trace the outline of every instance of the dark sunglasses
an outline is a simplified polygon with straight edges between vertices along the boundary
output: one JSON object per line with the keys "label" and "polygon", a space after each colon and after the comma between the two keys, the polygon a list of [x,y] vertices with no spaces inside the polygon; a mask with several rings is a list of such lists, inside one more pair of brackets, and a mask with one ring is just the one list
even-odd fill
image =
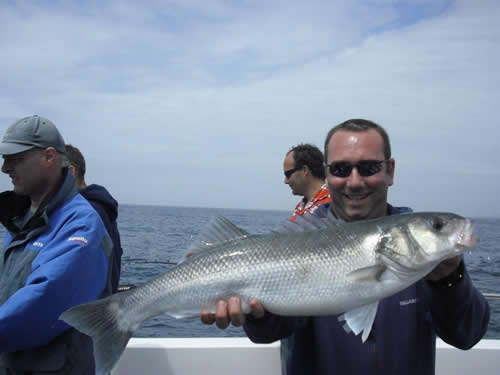
{"label": "dark sunglasses", "polygon": [[340,177],[344,178],[350,176],[353,168],[356,168],[358,172],[361,176],[366,177],[374,175],[378,173],[382,170],[382,164],[390,160],[387,160],[364,160],[357,163],[352,163],[340,161],[341,162],[334,162],[330,164],[326,165],[329,171],[333,176]]}
{"label": "dark sunglasses", "polygon": [[301,170],[303,168],[301,167],[295,167],[295,168],[284,171],[284,176],[285,174],[286,179],[289,179],[293,174],[294,173],[297,171]]}

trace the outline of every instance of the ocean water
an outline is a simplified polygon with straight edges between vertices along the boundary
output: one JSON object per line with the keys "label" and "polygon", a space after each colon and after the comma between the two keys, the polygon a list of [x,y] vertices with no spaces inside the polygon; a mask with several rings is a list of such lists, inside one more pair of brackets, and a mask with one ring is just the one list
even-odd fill
{"label": "ocean water", "polygon": [[[213,216],[220,215],[226,217],[235,224],[253,234],[267,233],[289,218],[289,213],[284,211],[271,211],[231,209],[194,208],[178,207],[122,205],[119,210],[119,228],[123,249],[121,283],[139,285],[167,271],[172,265],[163,263],[180,261],[184,253],[191,245]],[[134,333],[134,337],[208,337],[245,336],[243,329],[231,326],[224,330],[202,324],[199,319],[176,319],[166,315],[160,315],[147,321]]]}
{"label": "ocean water", "polygon": [[[173,266],[167,263],[177,263],[213,216],[220,215],[224,216],[240,227],[253,234],[266,233],[278,227],[281,223],[289,218],[289,212],[284,211],[174,207],[122,205],[119,210],[118,222],[123,250],[121,284],[130,284],[139,285],[159,276]],[[464,255],[467,267],[477,288],[484,293],[500,293],[500,218],[473,218],[480,240],[479,246]],[[146,321],[134,334],[135,337],[199,337],[244,336],[243,328],[228,327],[225,331],[214,327],[203,325],[198,318],[186,319],[174,319],[165,314]],[[491,318],[486,338],[500,339],[500,300],[490,300]],[[3,229],[0,225],[0,238],[3,238]]]}

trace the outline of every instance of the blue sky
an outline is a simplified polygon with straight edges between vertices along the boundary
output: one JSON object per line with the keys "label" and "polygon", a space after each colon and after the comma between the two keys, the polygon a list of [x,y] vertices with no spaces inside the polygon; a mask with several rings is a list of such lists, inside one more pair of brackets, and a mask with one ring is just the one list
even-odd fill
{"label": "blue sky", "polygon": [[[367,1],[158,1],[128,1],[8,1],[0,3],[0,43],[3,58],[0,62],[0,133],[18,118],[37,113],[56,122],[66,141],[80,147],[88,162],[87,182],[103,184],[122,203],[215,207],[293,209],[298,199],[283,182],[282,161],[289,147],[305,141],[322,147],[326,133],[333,126],[351,117],[367,118],[382,124],[389,132],[396,161],[396,178],[388,199],[394,204],[411,206],[416,210],[446,210],[469,216],[500,216],[500,172],[497,142],[500,137],[500,124],[496,110],[500,101],[500,3],[496,1],[377,0]],[[7,175],[0,178],[0,190],[11,188]]]}

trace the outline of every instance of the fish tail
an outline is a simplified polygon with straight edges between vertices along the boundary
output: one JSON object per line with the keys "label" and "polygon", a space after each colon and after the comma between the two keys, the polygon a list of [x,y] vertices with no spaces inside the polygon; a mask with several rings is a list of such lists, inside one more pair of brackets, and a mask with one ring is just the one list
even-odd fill
{"label": "fish tail", "polygon": [[100,375],[109,374],[118,361],[134,331],[135,327],[132,323],[128,323],[126,319],[118,319],[122,313],[123,300],[127,292],[113,295],[107,298],[102,299],[89,303],[76,306],[64,312],[59,318],[81,332],[91,337],[93,342],[96,368],[96,374]]}

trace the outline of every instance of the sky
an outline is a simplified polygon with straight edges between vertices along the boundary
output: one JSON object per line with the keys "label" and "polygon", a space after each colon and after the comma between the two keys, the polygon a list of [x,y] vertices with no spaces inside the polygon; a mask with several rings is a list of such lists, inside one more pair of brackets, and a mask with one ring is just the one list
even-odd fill
{"label": "sky", "polygon": [[[349,118],[365,118],[383,125],[389,133],[396,165],[395,181],[388,194],[391,204],[409,206],[418,211],[449,211],[471,217],[500,217],[500,170],[499,163],[500,121],[497,111],[500,105],[500,3],[496,0],[452,0],[238,1],[221,0],[81,1],[6,1],[0,2],[0,134],[16,120],[36,113],[55,122],[66,142],[79,147],[87,160],[87,183],[103,184],[121,204],[130,204],[292,210],[299,200],[284,183],[283,162],[286,152],[297,143],[310,142],[322,149],[327,130]],[[5,175],[0,176],[0,191],[11,189],[10,179]]]}

